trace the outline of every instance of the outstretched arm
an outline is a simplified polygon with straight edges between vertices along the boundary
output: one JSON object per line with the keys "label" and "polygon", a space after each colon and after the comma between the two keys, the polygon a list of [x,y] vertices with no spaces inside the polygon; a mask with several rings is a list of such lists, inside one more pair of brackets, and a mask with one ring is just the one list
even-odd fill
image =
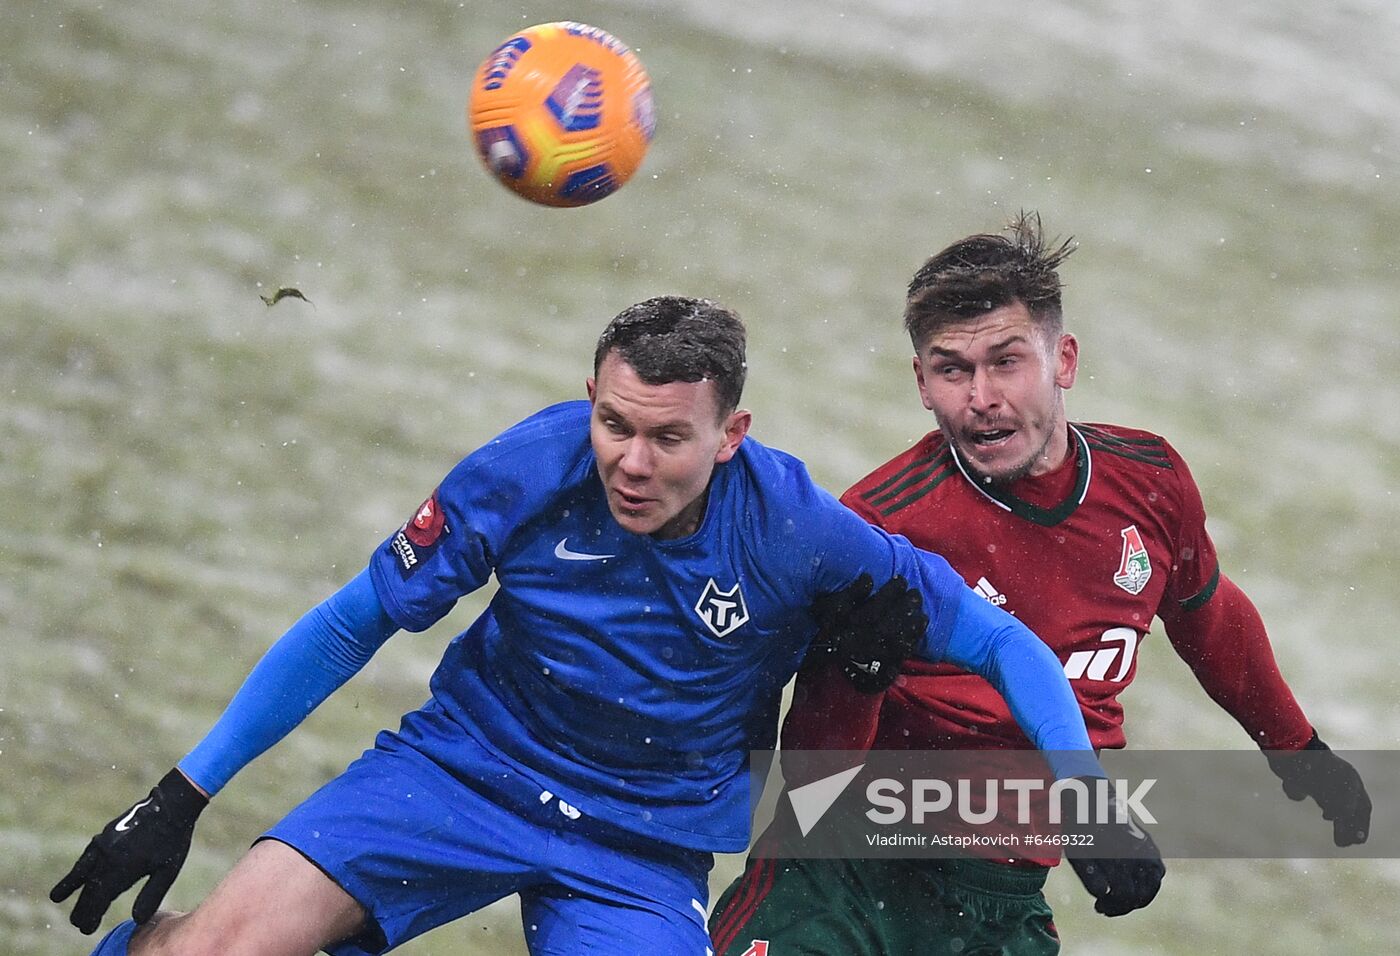
{"label": "outstretched arm", "polygon": [[1359,774],[1346,760],[1332,752],[1311,725],[1280,672],[1258,610],[1240,588],[1222,574],[1213,593],[1197,607],[1173,606],[1162,613],[1170,641],[1212,699],[1233,716],[1266,754],[1287,795],[1294,801],[1312,797],[1334,829],[1334,842],[1341,847],[1365,842],[1368,836],[1372,805]]}
{"label": "outstretched arm", "polygon": [[1306,744],[1314,731],[1283,677],[1278,666],[1260,614],[1244,592],[1228,578],[1221,574],[1214,590],[1204,602],[1192,608],[1179,604],[1162,608],[1161,614],[1168,638],[1209,696],[1239,722],[1258,747],[1273,750],[1298,750]]}
{"label": "outstretched arm", "polygon": [[177,766],[203,792],[212,796],[241,769],[299,725],[321,702],[358,672],[398,627],[388,618],[370,580],[369,570],[365,570],[325,601],[308,611],[260,660],[209,733]]}
{"label": "outstretched arm", "polygon": [[1006,701],[1014,718],[1032,743],[1045,753],[1057,778],[1080,776],[1104,776],[1092,749],[1077,700],[1057,658],[1041,640],[1014,616],[994,606],[965,586],[960,595],[954,624],[941,654],[926,641],[918,654],[930,660],[947,660],[988,680]]}
{"label": "outstretched arm", "polygon": [[[1079,705],[1057,658],[1046,645],[1019,621],[966,588],[944,657],[981,675],[1000,692],[1023,731],[1043,752],[1056,778],[1105,776],[1091,748]],[[1106,916],[1120,916],[1149,904],[1158,893],[1165,871],[1158,849],[1150,835],[1135,824],[1116,818],[1097,820],[1086,832],[1093,832],[1093,847],[1067,847],[1066,856],[1084,886],[1096,899],[1095,909]]]}
{"label": "outstretched arm", "polygon": [[71,871],[53,887],[49,897],[57,904],[82,889],[69,921],[84,933],[94,933],[111,902],[142,878],[151,877],[133,904],[132,916],[138,923],[150,920],[177,875],[188,852],[195,824],[210,795],[218,791],[236,772],[283,737],[369,660],[374,651],[397,629],[384,612],[366,570],[296,623],[261,659],[206,738],[143,798],[111,821],[88,845]]}
{"label": "outstretched arm", "polygon": [[[951,621],[931,630],[919,597],[898,575],[872,595],[868,574],[854,584],[819,601],[815,609],[825,640],[818,643],[835,651],[835,661],[822,654],[804,670],[784,732],[784,749],[866,749],[871,745],[877,721],[876,701],[905,656],[914,651],[931,660],[946,659],[981,674],[1000,691],[1026,734],[1042,751],[1056,778],[1092,778],[1104,776],[1090,745],[1079,708],[1057,659],[1032,631],[958,582],[945,606]],[[1082,822],[1081,832],[1091,835],[1092,849],[1070,849],[1065,852],[1087,890],[1096,898],[1096,910],[1114,917],[1147,905],[1157,894],[1165,871],[1156,844],[1145,831],[1116,817]],[[823,705],[833,708],[810,722],[825,729],[814,734],[803,722]],[[867,693],[840,692],[838,678]],[[1112,790],[1105,779],[1090,785]]]}

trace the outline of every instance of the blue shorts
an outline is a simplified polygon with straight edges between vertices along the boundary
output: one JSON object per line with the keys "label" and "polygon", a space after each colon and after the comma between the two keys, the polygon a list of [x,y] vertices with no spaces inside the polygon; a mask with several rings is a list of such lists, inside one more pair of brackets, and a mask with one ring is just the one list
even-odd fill
{"label": "blue shorts", "polygon": [[571,806],[507,766],[464,732],[462,765],[476,768],[467,785],[392,733],[383,732],[377,744],[263,835],[294,847],[364,906],[372,922],[358,938],[327,949],[338,956],[381,953],[513,893],[519,893],[525,938],[532,954],[657,952],[709,956],[709,939],[705,923],[711,854],[642,840],[583,816]]}

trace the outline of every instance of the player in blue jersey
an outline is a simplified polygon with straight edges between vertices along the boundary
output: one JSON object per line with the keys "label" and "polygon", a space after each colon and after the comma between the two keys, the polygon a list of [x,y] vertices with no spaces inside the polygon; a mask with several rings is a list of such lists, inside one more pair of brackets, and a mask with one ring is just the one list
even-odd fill
{"label": "player in blue jersey", "polygon": [[[667,297],[645,301],[617,315],[599,339],[587,401],[553,405],[467,456],[353,580],[308,613],[266,653],[206,738],[142,800],[108,824],[51,894],[57,903],[81,888],[71,921],[91,933],[114,898],[148,875],[129,920],[111,932],[96,953],[355,954],[380,952],[516,892],[532,953],[706,953],[707,874],[715,851],[741,851],[748,842],[748,753],[773,747],[780,694],[819,632],[812,602],[833,593],[847,596],[840,621],[823,639],[857,677],[901,640],[927,660],[947,660],[984,675],[1002,691],[1029,738],[1057,757],[1059,776],[1098,772],[1075,699],[1056,659],[1028,629],[969,590],[942,559],[870,526],[812,483],[800,461],[747,438],[751,414],[738,408],[745,373],[744,328],[734,313],[702,300]],[[431,699],[260,839],[207,899],[190,914],[152,916],[183,862],[199,812],[238,770],[292,729],[399,629],[423,631],[494,574],[500,587],[481,616],[451,643],[431,681]]]}

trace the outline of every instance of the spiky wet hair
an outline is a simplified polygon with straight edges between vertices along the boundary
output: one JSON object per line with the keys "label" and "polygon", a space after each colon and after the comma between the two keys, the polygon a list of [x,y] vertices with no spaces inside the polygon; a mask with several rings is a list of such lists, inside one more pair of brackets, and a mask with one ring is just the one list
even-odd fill
{"label": "spiky wet hair", "polygon": [[737,314],[708,300],[664,295],[633,305],[619,313],[602,333],[597,343],[594,361],[595,376],[609,352],[615,352],[649,385],[713,380],[721,419],[735,409],[740,401],[746,376],[746,331]]}
{"label": "spiky wet hair", "polygon": [[1062,326],[1061,288],[1058,268],[1076,248],[1072,239],[1046,241],[1039,213],[1023,211],[1009,223],[1004,235],[978,234],[959,240],[925,261],[909,283],[903,322],[916,350],[941,326],[969,319],[1017,301],[1023,303],[1042,330],[1058,334]]}

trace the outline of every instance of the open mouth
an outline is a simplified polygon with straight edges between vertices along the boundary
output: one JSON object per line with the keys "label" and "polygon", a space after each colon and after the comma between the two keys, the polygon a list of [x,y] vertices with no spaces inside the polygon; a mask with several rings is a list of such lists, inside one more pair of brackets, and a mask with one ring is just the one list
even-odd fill
{"label": "open mouth", "polygon": [[986,429],[984,430],[968,430],[967,435],[971,444],[978,448],[992,448],[1003,444],[1016,434],[1014,429]]}
{"label": "open mouth", "polygon": [[620,502],[623,507],[629,510],[638,510],[650,503],[651,499],[627,493],[619,489],[615,493]]}

